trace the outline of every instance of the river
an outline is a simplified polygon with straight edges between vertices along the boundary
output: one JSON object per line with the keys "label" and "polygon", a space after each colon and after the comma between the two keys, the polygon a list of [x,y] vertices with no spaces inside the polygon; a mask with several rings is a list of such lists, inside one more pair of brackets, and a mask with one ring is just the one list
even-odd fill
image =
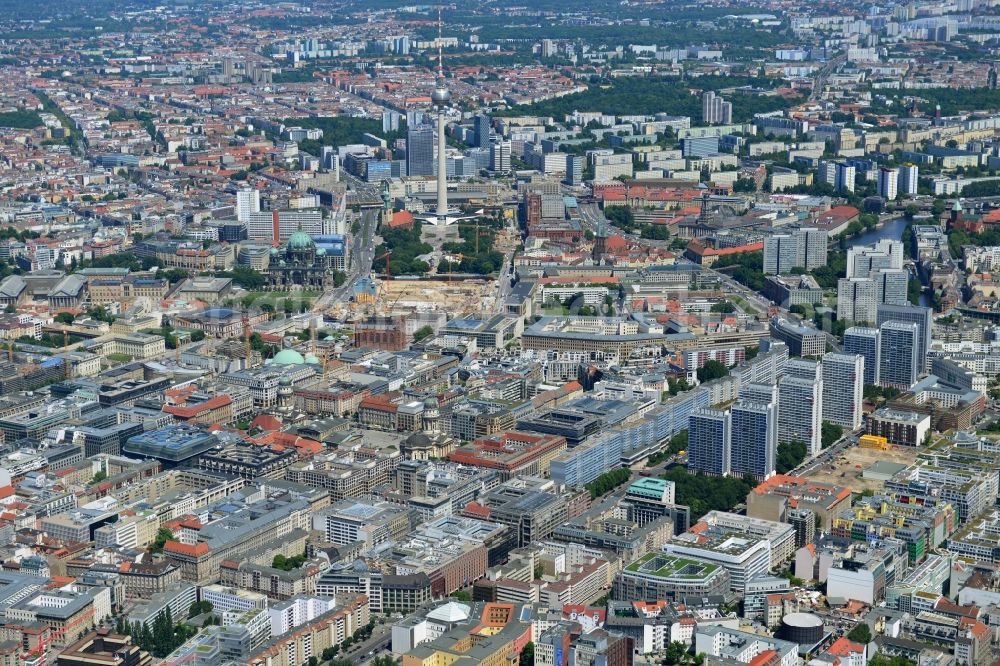
{"label": "river", "polygon": [[[854,246],[871,245],[882,239],[900,240],[903,232],[907,224],[907,220],[903,217],[898,217],[891,220],[881,227],[865,232],[855,237],[845,241],[847,247]],[[928,295],[922,291],[920,296],[919,303],[922,306],[930,307],[931,305]]]}
{"label": "river", "polygon": [[846,241],[848,246],[867,245],[871,245],[882,239],[887,239],[900,240],[907,223],[905,217],[899,217],[891,220],[881,227],[865,232],[860,235]]}

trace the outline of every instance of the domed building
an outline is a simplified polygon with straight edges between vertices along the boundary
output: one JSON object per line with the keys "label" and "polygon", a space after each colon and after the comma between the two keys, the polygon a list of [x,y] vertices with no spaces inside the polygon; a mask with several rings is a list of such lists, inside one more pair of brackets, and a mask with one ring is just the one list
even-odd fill
{"label": "domed building", "polygon": [[438,399],[432,396],[425,399],[423,403],[423,411],[420,431],[414,432],[400,443],[400,450],[404,457],[414,460],[425,460],[433,458],[445,458],[456,449],[457,443],[454,438],[440,432],[439,424],[440,416]]}
{"label": "domed building", "polygon": [[291,235],[283,248],[272,248],[272,255],[267,273],[269,288],[277,290],[281,290],[296,286],[315,289],[323,289],[334,286],[335,260],[325,248],[318,247],[311,237],[300,229]]}

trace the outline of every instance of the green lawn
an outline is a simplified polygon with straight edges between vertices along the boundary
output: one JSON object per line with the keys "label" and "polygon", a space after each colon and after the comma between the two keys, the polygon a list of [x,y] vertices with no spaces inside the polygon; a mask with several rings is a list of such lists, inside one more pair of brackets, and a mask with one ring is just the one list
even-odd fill
{"label": "green lawn", "polygon": [[294,303],[304,300],[315,300],[323,292],[316,290],[303,290],[293,292],[271,291],[259,291],[249,292],[237,301],[242,305],[253,305],[259,307],[264,304],[269,304],[277,310],[280,310],[281,303],[286,299]]}

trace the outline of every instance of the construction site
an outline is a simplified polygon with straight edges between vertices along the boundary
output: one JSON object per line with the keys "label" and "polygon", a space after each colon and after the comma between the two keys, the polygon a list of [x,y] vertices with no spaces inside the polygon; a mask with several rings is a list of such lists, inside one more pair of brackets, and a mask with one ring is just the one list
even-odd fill
{"label": "construction site", "polygon": [[816,481],[847,487],[857,494],[866,490],[879,490],[883,485],[883,481],[875,478],[865,479],[862,473],[878,462],[886,462],[909,466],[914,462],[920,450],[915,447],[891,446],[885,450],[855,446],[846,449],[841,456],[818,468],[810,474],[810,478]]}

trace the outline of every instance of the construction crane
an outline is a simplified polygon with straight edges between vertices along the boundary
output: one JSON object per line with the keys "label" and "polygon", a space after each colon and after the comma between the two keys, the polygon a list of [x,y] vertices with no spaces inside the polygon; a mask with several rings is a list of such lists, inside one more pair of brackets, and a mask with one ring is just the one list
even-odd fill
{"label": "construction crane", "polygon": [[64,379],[70,379],[69,344],[69,336],[67,327],[63,327],[63,347],[62,351],[63,355],[64,375]]}
{"label": "construction crane", "polygon": [[385,280],[391,280],[392,278],[390,262],[390,258],[393,252],[389,250],[381,255],[373,259],[373,263],[378,260],[385,259]]}
{"label": "construction crane", "polygon": [[472,228],[476,229],[474,241],[475,253],[478,258],[479,252],[480,224],[479,225],[478,221],[474,223],[457,223],[451,226],[468,228]]}
{"label": "construction crane", "polygon": [[245,349],[245,369],[249,369],[251,356],[251,338],[249,318],[248,314],[245,311],[242,315],[241,320],[243,330]]}
{"label": "construction crane", "polygon": [[[452,268],[455,263],[449,260],[448,263],[448,281],[449,285],[451,282]],[[465,256],[461,253],[456,253],[458,254],[452,255],[457,258],[459,264],[464,260]]]}

